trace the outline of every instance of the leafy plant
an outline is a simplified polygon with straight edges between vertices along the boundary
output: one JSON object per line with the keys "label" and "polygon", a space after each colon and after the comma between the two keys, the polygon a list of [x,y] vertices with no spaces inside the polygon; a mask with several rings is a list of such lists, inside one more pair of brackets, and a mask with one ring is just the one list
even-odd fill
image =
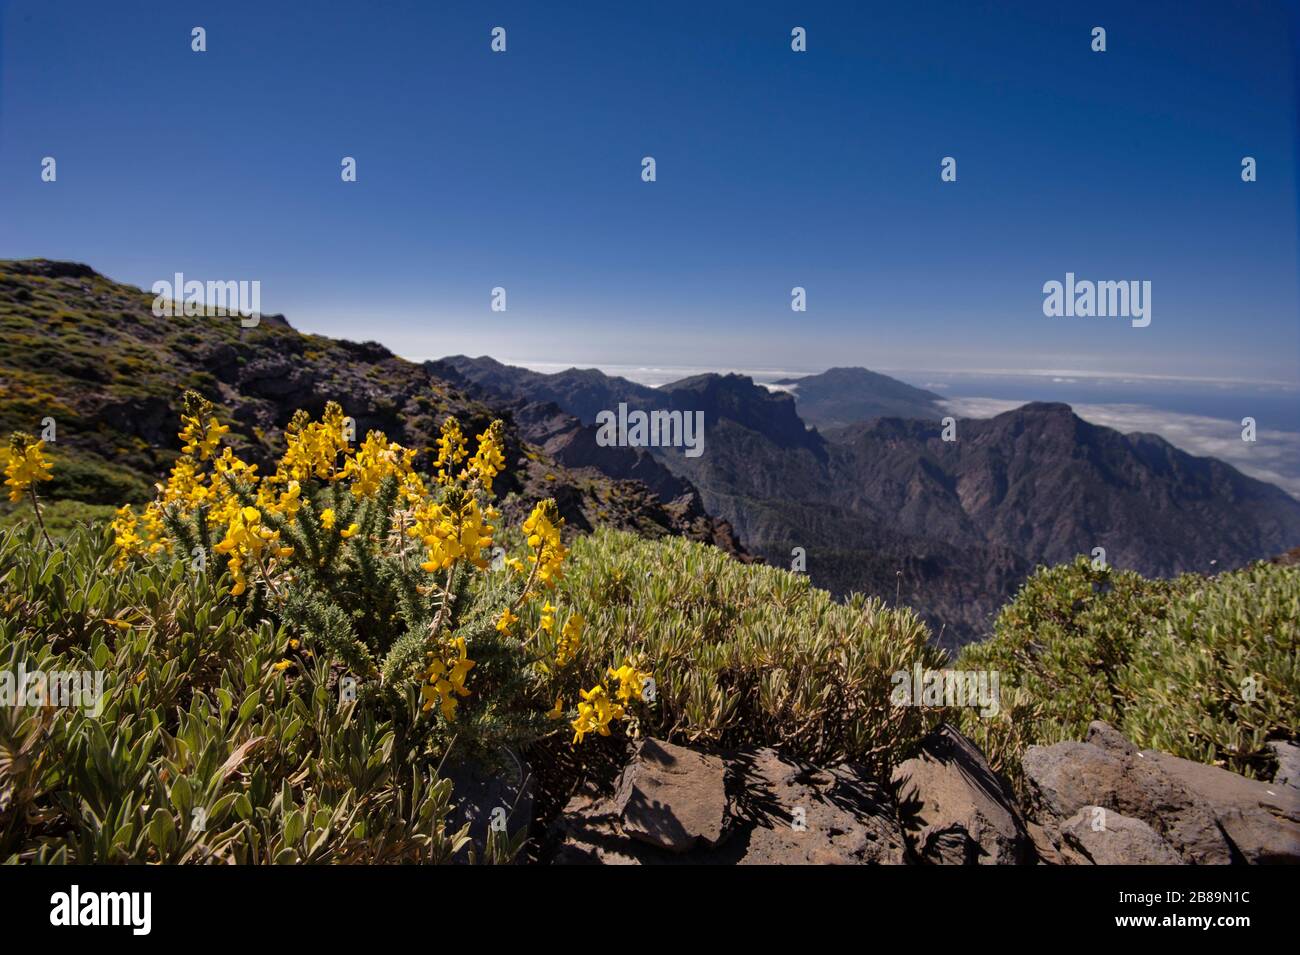
{"label": "leafy plant", "polygon": [[1267,740],[1300,737],[1300,570],[1264,563],[1210,578],[1189,574],[1173,580],[1146,580],[1131,572],[1096,567],[1082,556],[1072,564],[1039,570],[1000,613],[991,640],[964,648],[958,667],[999,670],[1004,697],[1000,713],[990,720],[964,713],[963,728],[998,766],[1019,779],[1019,757],[1026,746],[1083,738],[1090,720],[1107,720],[1141,747],[1155,748],[1250,775],[1271,776],[1275,762]]}

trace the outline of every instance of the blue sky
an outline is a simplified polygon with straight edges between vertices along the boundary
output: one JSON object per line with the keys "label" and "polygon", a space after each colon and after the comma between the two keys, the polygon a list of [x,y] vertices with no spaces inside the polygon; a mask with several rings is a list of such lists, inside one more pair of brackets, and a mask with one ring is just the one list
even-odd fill
{"label": "blue sky", "polygon": [[[70,258],[144,287],[179,270],[196,279],[260,279],[264,311],[283,311],[300,329],[382,342],[413,358],[464,352],[538,361],[805,368],[851,363],[890,369],[1078,369],[1096,372],[1300,381],[1295,4],[1276,3],[669,3],[313,3],[294,13],[266,3],[73,3],[15,0],[0,22],[0,256]],[[1152,281],[1152,325],[1136,330],[1124,319],[1045,318],[1041,286],[1070,270],[1081,278]],[[808,288],[809,311],[793,314],[788,299],[792,285]],[[357,157],[359,182],[340,182],[341,157]],[[190,52],[190,28],[207,28],[208,53]],[[791,27],[807,28],[809,52],[790,52]],[[940,158],[957,158],[958,182],[940,182]],[[488,310],[493,286],[508,289],[507,313]],[[489,31],[507,28],[508,53],[491,53]],[[40,182],[40,160],[57,157],[58,182]],[[1240,181],[1244,155],[1258,159],[1259,182]],[[657,158],[658,182],[640,181],[643,155]],[[1092,27],[1107,28],[1107,53],[1090,51]]]}

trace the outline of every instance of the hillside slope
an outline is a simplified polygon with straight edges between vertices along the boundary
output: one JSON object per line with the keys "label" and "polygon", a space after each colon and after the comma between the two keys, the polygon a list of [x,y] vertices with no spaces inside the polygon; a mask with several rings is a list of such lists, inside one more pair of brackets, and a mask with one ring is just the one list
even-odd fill
{"label": "hillside slope", "polygon": [[496,416],[507,417],[510,460],[519,464],[500,478],[505,513],[513,519],[519,501],[555,496],[572,531],[604,524],[648,535],[682,534],[737,550],[729,529],[706,515],[683,482],[676,507],[634,479],[615,480],[592,468],[565,466],[523,437],[508,408],[479,401],[424,367],[396,356],[375,342],[358,343],[299,333],[280,316],[264,316],[258,327],[243,329],[236,318],[160,318],[152,315],[152,294],[113,281],[80,264],[44,260],[0,261],[0,432],[20,429],[40,433],[43,419],[53,418],[57,437],[50,447],[57,478],[43,491],[51,498],[109,505],[152,498],[152,484],[169,468],[179,449],[176,423],[183,391],[192,388],[215,402],[223,419],[231,423],[230,443],[243,458],[266,468],[281,446],[281,432],[296,408],[319,416],[328,400],[337,400],[355,421],[358,439],[374,428],[419,451],[416,467],[426,468],[441,421],[450,413],[459,417],[467,432],[478,433]]}

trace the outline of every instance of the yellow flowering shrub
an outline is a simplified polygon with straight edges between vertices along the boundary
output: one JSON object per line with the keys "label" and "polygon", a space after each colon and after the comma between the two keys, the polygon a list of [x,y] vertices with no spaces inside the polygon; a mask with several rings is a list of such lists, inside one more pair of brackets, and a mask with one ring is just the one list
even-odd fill
{"label": "yellow flowering shrub", "polygon": [[44,442],[35,439],[23,432],[16,432],[11,436],[9,452],[4,469],[6,479],[5,484],[9,489],[10,502],[17,502],[39,482],[51,480],[52,476],[49,463],[44,454]]}
{"label": "yellow flowering shrub", "polygon": [[[640,689],[649,676],[627,662],[608,670],[611,690],[580,672],[584,618],[551,602],[567,553],[560,514],[553,499],[539,502],[509,539],[519,543],[512,556],[499,543],[502,516],[493,505],[494,481],[506,469],[504,425],[495,420],[470,443],[454,417],[443,422],[430,474],[419,473],[416,452],[373,430],[357,445],[342,408],[331,401],[318,420],[299,410],[284,431],[285,453],[265,477],[224,443],[228,430],[209,401],[188,392],[182,413],[181,454],[141,514],[128,505],[116,511],[111,528],[118,571],[168,554],[201,570],[210,559],[229,577],[229,593],[284,624],[293,635],[296,654],[320,654],[333,663],[337,683],[426,729],[434,751],[452,745],[490,750],[571,731],[575,743],[591,732],[608,736],[619,723],[637,732],[639,708],[651,705]],[[301,678],[289,659],[275,667],[287,679]]]}
{"label": "yellow flowering shrub", "polygon": [[37,483],[52,480],[51,464],[44,455],[44,441],[36,439],[25,432],[18,431],[11,434],[4,467],[5,484],[9,489],[10,502],[20,502],[25,495],[29,497],[43,537],[47,546],[53,546],[45,529],[41,508],[36,489]]}

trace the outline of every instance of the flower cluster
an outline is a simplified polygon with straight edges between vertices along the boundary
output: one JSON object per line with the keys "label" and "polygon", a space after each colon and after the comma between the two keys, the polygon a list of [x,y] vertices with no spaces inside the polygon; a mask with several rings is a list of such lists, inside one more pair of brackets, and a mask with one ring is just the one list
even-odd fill
{"label": "flower cluster", "polygon": [[430,661],[423,674],[426,683],[421,687],[422,711],[427,712],[437,705],[444,719],[450,722],[455,720],[459,697],[469,696],[470,692],[465,685],[466,676],[476,664],[474,660],[468,659],[465,637],[455,637],[439,655],[431,651],[427,655]]}
{"label": "flower cluster", "polygon": [[437,440],[437,455],[433,466],[437,473],[437,479],[440,484],[451,483],[455,467],[463,461],[467,454],[466,443],[458,422],[454,417],[450,417],[442,424],[440,436]]}
{"label": "flower cluster", "polygon": [[44,441],[37,440],[27,433],[19,431],[11,434],[8,458],[4,470],[6,478],[5,483],[9,488],[9,497],[11,502],[17,502],[38,482],[52,480],[51,466],[44,454]]}
{"label": "flower cluster", "polygon": [[443,501],[422,501],[414,511],[414,525],[406,531],[410,536],[418,538],[426,548],[427,560],[420,567],[430,572],[450,569],[459,559],[465,559],[476,568],[483,569],[488,563],[482,552],[491,547],[494,528],[485,520],[496,513],[489,507],[486,516],[476,498],[455,487],[449,487]]}
{"label": "flower cluster", "polygon": [[588,732],[595,732],[603,736],[611,735],[610,724],[615,720],[630,718],[628,709],[633,703],[643,701],[646,686],[652,679],[652,675],[626,662],[622,667],[607,670],[610,680],[618,680],[619,685],[615,694],[617,700],[611,698],[604,684],[597,684],[589,690],[581,690],[577,716],[570,724],[574,731],[573,742],[580,743]]}
{"label": "flower cluster", "polygon": [[553,500],[548,499],[536,505],[522,526],[530,551],[524,559],[511,559],[510,564],[515,570],[528,574],[527,595],[531,597],[533,584],[539,584],[552,589],[561,575],[560,567],[567,553],[561,537],[564,520],[558,516],[558,508]]}
{"label": "flower cluster", "polygon": [[486,431],[477,437],[477,449],[474,456],[470,459],[465,476],[477,480],[487,494],[493,494],[493,478],[505,468],[504,449],[504,426],[500,419],[492,422]]}
{"label": "flower cluster", "polygon": [[573,742],[578,743],[582,742],[586,734],[594,731],[603,736],[611,735],[610,725],[613,720],[622,719],[626,716],[625,708],[620,704],[613,701],[602,684],[598,684],[590,690],[580,691],[581,701],[578,706],[578,716],[571,723],[574,733]]}
{"label": "flower cluster", "polygon": [[389,442],[382,432],[370,431],[357,454],[347,457],[340,478],[351,482],[351,493],[358,498],[372,497],[386,478],[395,477],[403,497],[410,502],[418,501],[425,493],[423,482],[412,469],[412,463],[416,453],[414,449],[406,449],[396,442]]}
{"label": "flower cluster", "polygon": [[286,450],[280,462],[279,472],[273,480],[305,482],[312,478],[328,481],[335,479],[338,456],[348,450],[349,427],[340,405],[332,401],[327,403],[321,422],[311,422],[309,414],[301,409],[294,414],[285,432]]}
{"label": "flower cluster", "polygon": [[563,667],[576,658],[581,642],[582,631],[585,624],[584,618],[576,613],[571,615],[564,625],[556,644],[556,666]]}
{"label": "flower cluster", "polygon": [[266,558],[271,556],[285,558],[293,555],[293,548],[280,545],[280,532],[262,523],[262,513],[256,508],[247,506],[240,509],[227,526],[224,538],[214,546],[214,552],[228,556],[228,567],[235,582],[231,592],[235,596],[243,593],[247,586],[246,569],[250,563],[256,564],[269,579],[265,564]]}
{"label": "flower cluster", "polygon": [[229,431],[229,427],[220,423],[214,413],[211,405],[195,393],[190,392],[185,395],[182,416],[182,429],[178,435],[183,441],[182,451],[187,455],[196,456],[199,461],[205,461],[212,457],[220,446],[222,438]]}
{"label": "flower cluster", "polygon": [[[139,516],[129,505],[117,510],[111,523],[117,568],[170,549],[188,555],[197,540],[225,559],[233,596],[255,593],[302,632],[322,640],[352,672],[379,676],[382,689],[403,700],[418,687],[419,711],[445,723],[457,722],[461,704],[474,705],[476,720],[458,722],[457,735],[522,705],[555,721],[568,720],[579,742],[588,731],[608,736],[615,721],[630,720],[647,675],[630,664],[609,672],[609,682],[584,691],[580,676],[585,620],[578,612],[563,616],[552,602],[565,558],[564,523],[555,500],[538,502],[523,522],[524,551],[507,561],[508,574],[485,576],[501,516],[492,505],[494,482],[506,469],[504,424],[494,420],[470,444],[455,417],[443,421],[429,481],[416,470],[417,453],[373,430],[354,448],[352,424],[338,404],[328,403],[319,422],[300,410],[285,427],[285,452],[266,477],[222,442],[228,432],[210,402],[190,392],[185,399],[180,436],[184,447],[155,498]],[[565,712],[565,692],[581,695],[575,711]],[[12,464],[17,478],[31,480],[32,466]],[[291,674],[290,661],[275,664],[277,672]],[[305,601],[320,612],[303,617]],[[355,582],[337,587],[344,575],[355,575]],[[327,637],[319,628],[341,628]]]}

